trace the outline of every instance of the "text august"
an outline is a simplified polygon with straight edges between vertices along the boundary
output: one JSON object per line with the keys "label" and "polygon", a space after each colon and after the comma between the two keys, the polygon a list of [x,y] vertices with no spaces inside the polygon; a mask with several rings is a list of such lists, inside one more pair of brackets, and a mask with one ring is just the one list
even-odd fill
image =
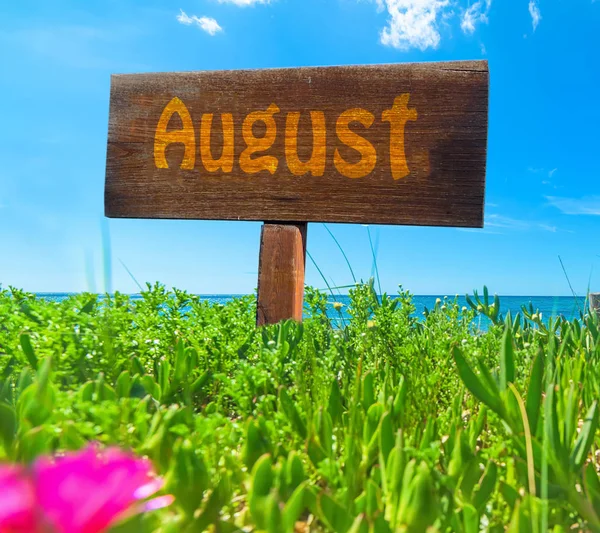
{"label": "text august", "polygon": [[[234,165],[235,130],[233,115],[229,113],[221,113],[222,147],[220,157],[214,158],[211,148],[211,132],[213,125],[213,113],[202,114],[199,129],[199,143],[198,147],[196,130],[189,110],[181,99],[174,97],[165,107],[156,126],[154,141],[154,162],[157,169],[169,168],[165,153],[170,144],[184,144],[184,154],[179,169],[194,170],[198,156],[206,172],[217,172],[232,173]],[[271,104],[266,110],[251,112],[243,119],[241,131],[245,146],[239,157],[239,167],[245,174],[255,174],[265,170],[274,175],[280,163],[278,156],[267,154],[276,140],[277,126],[273,115],[281,112],[277,104]],[[376,120],[376,116],[364,108],[354,108],[343,112],[336,118],[335,133],[340,142],[356,150],[361,155],[357,162],[349,162],[343,158],[338,149],[334,151],[333,164],[340,174],[348,178],[362,178],[370,174],[377,164],[377,150],[368,139],[349,128],[352,123],[359,123],[366,129],[370,128]],[[296,176],[310,175],[323,176],[326,167],[327,133],[325,115],[322,111],[310,111],[313,142],[311,157],[305,161],[300,160],[297,144],[300,112],[287,112],[284,135],[285,159],[290,172]],[[410,175],[405,152],[405,129],[407,121],[417,121],[417,110],[408,106],[410,95],[405,93],[396,97],[391,107],[382,112],[381,121],[389,123],[389,141],[391,176],[396,180]],[[259,138],[253,134],[253,125],[261,121],[266,127],[264,135]],[[180,117],[182,127],[178,129],[167,129],[174,114]]]}

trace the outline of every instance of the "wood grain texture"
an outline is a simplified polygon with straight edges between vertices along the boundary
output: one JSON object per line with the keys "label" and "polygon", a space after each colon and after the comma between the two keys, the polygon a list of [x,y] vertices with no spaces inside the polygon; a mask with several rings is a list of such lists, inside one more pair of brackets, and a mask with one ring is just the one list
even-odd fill
{"label": "wood grain texture", "polygon": [[[361,66],[121,75],[112,76],[104,211],[108,217],[328,222],[483,227],[488,110],[488,69],[486,61]],[[276,156],[278,168],[273,175],[265,169],[253,175],[243,171],[240,160],[247,147],[243,134],[243,122],[251,112],[264,111],[274,103],[280,111],[273,115],[277,133],[270,149],[255,156]],[[195,142],[195,161],[191,169],[180,169],[184,154],[184,144],[169,144],[164,151],[167,168],[157,168],[154,154],[157,126],[166,105],[177,96],[185,105],[194,128],[191,142]],[[360,153],[343,143],[335,132],[339,117],[346,111],[360,108],[375,118],[369,128],[353,121],[348,128],[368,141],[375,148],[376,162],[373,170],[360,179],[342,176],[335,163],[336,152],[348,163],[360,162]],[[324,174],[293,175],[286,155],[285,134],[290,113],[300,113],[296,140],[298,161],[308,162],[313,152],[314,135],[310,112],[323,111],[326,134]],[[409,95],[408,108],[416,110],[418,117],[405,123],[403,147],[409,174],[394,180],[391,136],[391,123],[382,119],[400,95]],[[233,121],[233,165],[230,173],[221,169],[210,171],[203,165],[200,150],[200,130],[207,114],[213,114],[210,148],[214,160],[218,159],[225,145],[221,114],[231,114]],[[266,135],[270,129],[258,121],[251,130],[257,138]],[[169,132],[182,128],[182,121],[177,114],[169,122]]]}
{"label": "wood grain texture", "polygon": [[287,224],[264,223],[262,227],[260,247],[257,308],[257,325],[274,324],[287,319],[302,320],[303,309],[304,284],[307,223]]}

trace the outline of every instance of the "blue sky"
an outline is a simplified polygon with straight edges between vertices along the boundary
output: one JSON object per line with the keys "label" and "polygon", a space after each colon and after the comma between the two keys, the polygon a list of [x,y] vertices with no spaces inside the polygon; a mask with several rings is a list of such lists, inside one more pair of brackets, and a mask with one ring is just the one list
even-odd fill
{"label": "blue sky", "polygon": [[[569,288],[558,259],[559,254],[576,291],[585,293],[591,278],[591,290],[600,292],[600,89],[600,0],[271,0],[86,0],[18,1],[0,6],[0,160],[0,283],[34,291],[104,290],[107,276],[112,288],[127,292],[138,291],[123,263],[139,281],[158,281],[197,293],[248,293],[256,286],[260,223],[106,219],[102,216],[110,73],[488,59],[491,78],[485,230],[370,226],[382,288],[393,293],[400,284],[417,294],[465,294],[486,284],[493,293],[523,295],[569,295]],[[311,224],[308,235],[308,250],[330,282],[343,286],[353,281],[344,260],[323,225]],[[359,225],[329,225],[348,255],[357,277],[368,279],[374,270],[367,229]],[[315,267],[308,260],[306,282],[317,287],[325,286]],[[103,255],[109,241],[113,275],[108,276]]]}

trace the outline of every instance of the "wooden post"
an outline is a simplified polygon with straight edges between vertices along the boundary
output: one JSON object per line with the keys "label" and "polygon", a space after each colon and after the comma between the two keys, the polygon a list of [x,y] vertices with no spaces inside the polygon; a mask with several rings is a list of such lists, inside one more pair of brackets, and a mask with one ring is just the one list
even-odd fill
{"label": "wooden post", "polygon": [[[489,71],[486,61],[454,62],[172,73],[113,75],[111,85],[104,210],[107,217],[209,220],[264,221],[261,236],[258,282],[257,325],[272,324],[287,319],[302,320],[307,222],[483,227],[488,120]],[[356,121],[370,132],[363,138],[350,127]],[[306,126],[306,110],[310,110],[311,132]],[[252,156],[267,150],[270,155]]]}
{"label": "wooden post", "polygon": [[593,312],[595,310],[600,316],[600,293],[590,293],[589,298],[590,304],[590,308]]}
{"label": "wooden post", "polygon": [[273,223],[265,222],[262,227],[261,234],[258,279],[257,325],[274,324],[286,319],[302,320],[303,306],[307,223]]}

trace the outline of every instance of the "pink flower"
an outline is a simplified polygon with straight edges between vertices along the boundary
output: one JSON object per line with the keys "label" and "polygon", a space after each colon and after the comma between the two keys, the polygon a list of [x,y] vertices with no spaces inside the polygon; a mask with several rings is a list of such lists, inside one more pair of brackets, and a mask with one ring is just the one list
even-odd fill
{"label": "pink flower", "polygon": [[[20,498],[25,494],[23,487],[14,492],[16,501],[29,502],[29,510],[34,505],[38,513],[37,520],[18,527],[12,526],[12,522],[6,522],[8,529],[4,529],[3,514],[0,510],[0,533],[34,533],[41,530],[56,533],[102,533],[120,520],[132,514],[169,505],[173,500],[173,496],[163,496],[144,502],[149,497],[155,494],[162,486],[162,480],[154,476],[150,462],[136,457],[117,448],[111,448],[101,451],[94,445],[89,445],[86,449],[57,458],[40,458],[34,464],[29,478],[21,469],[18,478],[23,485],[29,487],[28,500]],[[4,506],[4,490],[0,495],[0,507]],[[6,501],[11,501],[10,495]]]}
{"label": "pink flower", "polygon": [[9,533],[34,532],[36,529],[35,525],[36,521],[35,514],[35,493],[34,486],[22,467],[16,465],[0,464],[0,533]]}

